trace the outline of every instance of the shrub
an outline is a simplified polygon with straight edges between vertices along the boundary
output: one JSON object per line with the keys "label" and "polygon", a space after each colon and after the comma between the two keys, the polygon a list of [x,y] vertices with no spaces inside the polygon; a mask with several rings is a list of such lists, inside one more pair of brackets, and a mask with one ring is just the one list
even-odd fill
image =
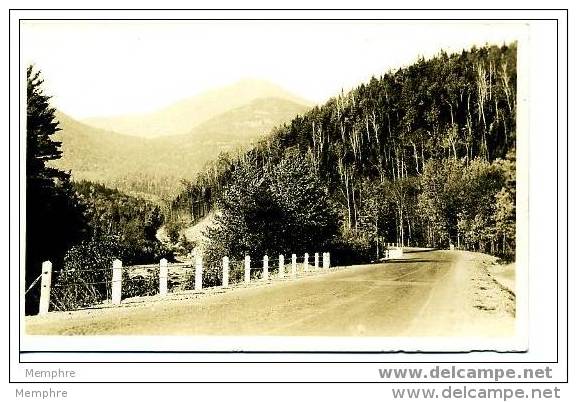
{"label": "shrub", "polygon": [[375,255],[374,245],[368,237],[364,236],[357,236],[350,234],[344,234],[331,244],[330,248],[331,252],[331,265],[335,266],[340,265],[349,265],[361,263],[368,263],[374,259]]}
{"label": "shrub", "polygon": [[68,310],[95,304],[100,302],[110,297],[110,283],[112,276],[112,263],[114,259],[122,259],[124,255],[123,247],[113,239],[99,241],[87,241],[71,248],[64,257],[64,267],[60,272],[56,272],[54,284],[51,295],[55,309]]}
{"label": "shrub", "polygon": [[183,224],[181,221],[177,220],[170,220],[165,224],[165,228],[167,236],[169,240],[172,244],[177,244],[180,238],[181,232],[183,228]]}
{"label": "shrub", "polygon": [[[54,273],[54,284],[51,294],[53,307],[60,310],[70,310],[97,304],[111,297],[112,262],[116,259],[120,259],[124,266],[147,263],[158,263],[161,258],[173,259],[171,255],[160,243],[144,242],[138,245],[133,244],[129,245],[123,244],[113,237],[105,239],[86,241],[70,249],[65,255],[63,269]],[[148,276],[140,275],[130,276],[127,270],[123,270],[123,297],[143,296],[156,294],[159,288],[157,271]]]}
{"label": "shrub", "polygon": [[[205,260],[203,263],[203,273],[202,286],[207,287],[222,286],[222,259],[216,263],[212,263]],[[240,282],[244,280],[244,262],[240,261],[230,260],[229,265],[229,284]],[[185,284],[184,289],[194,289],[195,279],[195,273],[193,269],[186,272],[184,282]]]}
{"label": "shrub", "polygon": [[296,156],[288,156],[276,165],[258,168],[250,165],[243,165],[233,173],[233,178],[224,191],[218,205],[219,212],[215,214],[215,226],[208,229],[206,236],[208,240],[205,249],[205,259],[209,265],[219,266],[223,256],[241,260],[247,254],[254,256],[309,252],[323,248],[334,239],[338,231],[339,219],[334,207],[329,201],[327,189],[315,174],[304,157]]}
{"label": "shrub", "polygon": [[156,295],[159,291],[159,279],[158,270],[155,270],[155,272],[151,272],[150,275],[136,275],[131,277],[127,271],[123,271],[123,278],[122,297],[124,298],[148,296]]}

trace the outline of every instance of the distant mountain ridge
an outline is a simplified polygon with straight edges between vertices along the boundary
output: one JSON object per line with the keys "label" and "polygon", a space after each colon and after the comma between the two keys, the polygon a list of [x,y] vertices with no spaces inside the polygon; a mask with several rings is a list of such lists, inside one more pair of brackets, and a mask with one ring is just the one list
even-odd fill
{"label": "distant mountain ridge", "polygon": [[196,96],[184,99],[152,113],[135,114],[120,116],[86,118],[81,121],[87,124],[102,129],[130,135],[148,138],[179,135],[189,132],[195,127],[217,116],[230,110],[247,104],[258,99],[272,98],[283,99],[302,105],[311,106],[311,102],[295,95],[280,87],[266,81],[251,79],[244,79],[231,85],[204,92]]}
{"label": "distant mountain ridge", "polygon": [[154,139],[172,143],[179,146],[185,145],[190,146],[194,144],[213,144],[228,150],[240,145],[246,145],[259,138],[268,134],[271,129],[281,123],[288,122],[297,115],[307,111],[308,107],[286,99],[274,98],[261,98],[230,110],[210,119],[195,127],[187,134]]}
{"label": "distant mountain ridge", "polygon": [[149,199],[167,199],[179,193],[182,187],[181,180],[191,180],[211,160],[216,158],[220,152],[227,151],[248,146],[266,135],[275,127],[291,121],[296,115],[303,114],[308,110],[309,106],[293,101],[300,98],[291,95],[287,98],[269,97],[255,98],[243,104],[226,110],[219,114],[201,122],[194,127],[178,135],[164,136],[148,138],[120,133],[114,130],[98,128],[77,120],[57,110],[56,114],[61,130],[55,136],[55,140],[62,141],[63,158],[50,163],[54,166],[71,172],[74,179],[79,180],[84,179],[100,183],[134,195],[139,195]]}

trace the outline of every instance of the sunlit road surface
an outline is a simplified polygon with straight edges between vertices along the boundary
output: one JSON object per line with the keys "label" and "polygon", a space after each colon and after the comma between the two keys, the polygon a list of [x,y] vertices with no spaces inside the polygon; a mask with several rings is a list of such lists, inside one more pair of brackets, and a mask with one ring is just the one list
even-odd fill
{"label": "sunlit road surface", "polygon": [[[478,264],[465,260],[460,252],[438,251],[406,252],[403,259],[377,264],[354,266],[340,270],[287,281],[274,281],[267,285],[235,288],[229,291],[204,297],[172,301],[148,301],[135,306],[63,313],[51,313],[44,317],[28,317],[26,321],[28,334],[75,335],[245,335],[348,336],[411,336],[430,335],[443,336],[476,334],[484,328],[490,328],[488,335],[510,334],[514,324],[514,316],[503,309],[507,302],[499,289],[491,288],[491,281],[486,281]],[[495,301],[491,307],[487,307],[484,298]],[[486,296],[477,292],[481,288],[489,292]]]}

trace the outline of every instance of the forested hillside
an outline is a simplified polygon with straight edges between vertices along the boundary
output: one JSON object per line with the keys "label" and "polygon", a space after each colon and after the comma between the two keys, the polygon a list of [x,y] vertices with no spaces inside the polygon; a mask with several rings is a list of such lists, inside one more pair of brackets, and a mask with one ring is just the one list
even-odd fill
{"label": "forested hillside", "polygon": [[[287,124],[275,129],[253,149],[235,154],[222,154],[199,175],[193,185],[173,202],[173,212],[188,210],[196,202],[219,205],[222,217],[217,224],[226,228],[228,222],[235,221],[237,232],[250,219],[256,219],[254,211],[243,215],[242,202],[235,212],[229,205],[231,197],[242,200],[254,207],[251,189],[246,190],[246,198],[236,193],[242,190],[234,184],[240,177],[258,177],[248,183],[258,187],[274,173],[273,168],[297,157],[305,163],[319,180],[340,217],[340,230],[325,239],[330,242],[353,244],[373,252],[377,242],[397,242],[406,245],[448,246],[449,242],[462,247],[513,256],[515,247],[515,174],[516,107],[516,44],[476,48],[450,55],[443,52],[429,60],[420,59],[414,64],[374,78],[349,92],[340,94]],[[246,245],[246,249],[255,248],[266,250],[266,240],[261,239],[259,245]],[[275,200],[278,195],[270,186],[266,192]],[[211,242],[219,242],[213,235]]]}
{"label": "forested hillside", "polygon": [[211,118],[194,127],[189,127],[182,135],[166,136],[155,138],[144,138],[96,128],[78,121],[60,112],[56,114],[61,130],[53,137],[62,143],[63,157],[50,163],[52,166],[64,170],[70,170],[73,180],[91,180],[150,200],[171,199],[182,190],[181,181],[193,179],[206,163],[216,158],[220,152],[248,146],[266,135],[276,125],[289,121],[295,116],[308,110],[308,106],[282,98],[265,98],[256,99]]}
{"label": "forested hillside", "polygon": [[[87,181],[80,181],[73,184],[74,189],[78,195],[79,199],[85,206],[85,213],[90,230],[90,237],[94,239],[115,239],[140,251],[147,248],[153,249],[156,245],[156,232],[163,222],[163,217],[160,207],[144,200],[129,196],[117,190],[110,189],[100,184]],[[141,259],[146,260],[146,256]]]}

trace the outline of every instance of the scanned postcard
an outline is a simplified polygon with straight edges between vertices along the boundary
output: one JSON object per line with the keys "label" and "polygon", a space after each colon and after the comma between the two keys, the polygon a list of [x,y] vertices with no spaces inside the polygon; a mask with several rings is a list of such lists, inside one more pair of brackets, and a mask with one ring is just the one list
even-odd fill
{"label": "scanned postcard", "polygon": [[[136,350],[144,344],[147,350],[392,351],[456,351],[479,350],[524,351],[527,347],[527,143],[528,139],[526,25],[519,23],[464,21],[256,21],[30,20],[21,22],[21,125],[22,207],[22,261],[23,342],[31,350],[57,350],[70,343],[78,350]],[[146,336],[144,343],[110,339],[109,335]],[[178,338],[169,345],[154,341],[159,334]],[[98,344],[86,341],[86,336],[99,336]]]}

